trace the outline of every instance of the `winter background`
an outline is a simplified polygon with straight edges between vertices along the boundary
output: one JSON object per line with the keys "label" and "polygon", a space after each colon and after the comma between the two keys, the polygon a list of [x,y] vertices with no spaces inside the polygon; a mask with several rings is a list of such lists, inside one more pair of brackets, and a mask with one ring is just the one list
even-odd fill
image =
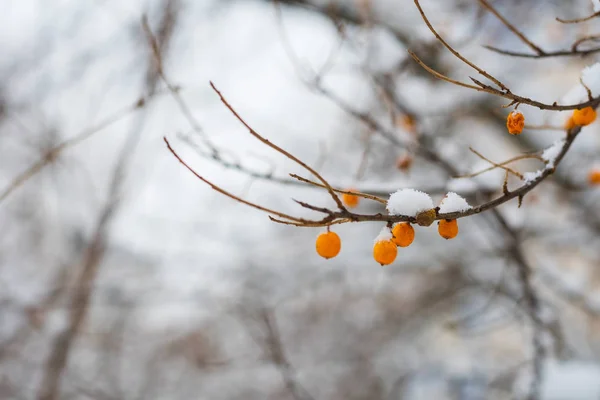
{"label": "winter background", "polygon": [[[438,205],[447,188],[459,192],[475,205],[488,195],[501,193],[503,171],[492,171],[472,179],[452,179],[445,171],[376,133],[348,110],[374,118],[402,143],[414,143],[415,135],[383,92],[383,85],[419,117],[418,126],[427,144],[464,173],[490,166],[469,151],[469,145],[496,161],[551,146],[564,132],[549,129],[527,130],[519,138],[506,134],[504,101],[433,79],[408,56],[407,48],[449,76],[465,81],[472,72],[443,49],[428,30],[411,0],[285,0],[278,6],[268,0],[8,0],[0,14],[0,189],[0,399],[502,399],[525,398],[531,373],[533,324],[523,305],[514,255],[505,245],[510,241],[489,213],[461,219],[459,237],[445,242],[433,228],[416,227],[415,244],[400,251],[395,264],[382,268],[372,260],[372,243],[382,226],[373,222],[336,226],[343,250],[335,259],[323,260],[313,249],[320,228],[298,228],[272,223],[266,215],[220,195],[183,168],[165,148],[163,135],[202,176],[241,197],[295,215],[313,216],[291,199],[333,206],[325,190],[250,176],[248,170],[288,181],[288,174],[306,172],[250,136],[209,87],[211,80],[255,130],[316,168],[335,186],[386,195],[400,188],[426,189]],[[519,209],[515,199],[498,209],[515,232],[542,304],[540,341],[546,350],[538,398],[546,400],[600,399],[600,193],[585,186],[587,171],[600,160],[600,126],[597,122],[585,128],[557,172],[525,198]],[[516,51],[529,51],[510,31],[474,0],[421,1],[433,24],[461,53],[501,79],[516,92],[548,103],[562,98],[577,86],[582,69],[599,60],[597,56],[532,59],[501,56],[482,47],[487,44]],[[598,33],[598,18],[574,26],[557,23],[555,17],[574,18],[593,13],[590,0],[497,0],[493,5],[544,49],[567,49],[577,38]],[[177,88],[200,128],[195,130],[156,72],[156,61],[141,23],[143,15],[159,40],[166,79]],[[529,124],[561,126],[568,115],[521,106]],[[377,204],[362,201],[357,210],[366,213],[384,212]],[[534,172],[539,165],[530,160],[516,165],[520,172]],[[396,168],[397,159],[413,156],[410,170]],[[55,152],[49,151],[82,134],[85,138]],[[14,182],[33,165],[40,166],[22,182]],[[131,106],[149,93],[155,94],[139,109]]]}

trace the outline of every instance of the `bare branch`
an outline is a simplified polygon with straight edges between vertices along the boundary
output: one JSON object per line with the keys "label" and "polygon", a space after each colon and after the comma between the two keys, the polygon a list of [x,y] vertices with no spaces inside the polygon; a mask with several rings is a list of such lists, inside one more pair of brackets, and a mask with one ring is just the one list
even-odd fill
{"label": "bare branch", "polygon": [[562,50],[545,52],[543,55],[535,54],[523,53],[500,49],[492,46],[486,45],[482,46],[489,50],[501,54],[509,56],[525,58],[531,58],[536,59],[556,57],[586,56],[595,53],[600,52],[600,47],[586,50],[578,50],[576,44],[574,44],[571,50]]}
{"label": "bare branch", "polygon": [[559,18],[557,16],[556,20],[559,22],[567,24],[579,23],[591,20],[592,19],[598,17],[600,17],[600,11],[598,11],[586,17],[568,20]]}
{"label": "bare branch", "polygon": [[537,53],[537,54],[542,56],[546,54],[541,48],[536,45],[530,40],[504,17],[486,0],[478,0],[481,5],[493,14],[511,31],[529,47]]}
{"label": "bare branch", "polygon": [[85,141],[93,136],[97,133],[116,123],[132,113],[145,107],[151,99],[162,93],[152,93],[145,97],[141,97],[133,103],[105,119],[93,127],[83,131],[72,138],[66,140],[47,151],[45,155],[39,160],[30,166],[23,172],[13,179],[9,185],[0,193],[0,203],[6,199],[11,193],[37,174],[46,166],[56,160],[63,151],[67,149],[75,146]]}
{"label": "bare branch", "polygon": [[[471,147],[468,149],[482,159],[493,165],[493,168],[498,168],[502,169],[506,171],[506,173],[510,173],[516,176],[522,180],[524,179],[523,175],[516,171],[510,168],[506,167],[504,163],[499,164],[492,161],[488,158],[484,156],[480,153]],[[507,192],[507,190],[505,190],[505,195]]]}
{"label": "bare branch", "polygon": [[345,207],[340,199],[335,193],[328,182],[315,170],[293,155],[280,147],[276,145],[256,132],[235,110],[228,102],[212,82],[210,82],[210,85],[217,94],[223,103],[242,124],[248,129],[249,133],[260,141],[298,164],[315,176],[327,189],[330,195],[337,205],[340,210],[346,210]]}
{"label": "bare branch", "polygon": [[[337,193],[357,196],[378,202],[382,204],[387,204],[387,200],[367,193],[363,193],[358,191],[349,191],[337,189],[332,189]],[[290,176],[296,179],[301,182],[309,184],[317,187],[326,188],[324,185],[318,183],[302,177],[298,175],[294,174],[290,174]]]}
{"label": "bare branch", "polygon": [[256,209],[293,221],[299,222],[303,222],[304,220],[297,218],[291,216],[259,205],[248,201],[241,198],[229,192],[228,192],[216,185],[206,179],[199,174],[185,162],[171,146],[169,142],[165,136],[164,140],[170,152],[174,155],[176,159],[199,179],[207,184],[214,190],[241,203],[245,204]]}
{"label": "bare branch", "polygon": [[433,75],[438,78],[457,85],[478,91],[489,93],[494,95],[512,100],[511,104],[509,106],[516,103],[525,104],[544,110],[549,110],[562,111],[578,109],[589,107],[596,108],[600,102],[600,97],[582,103],[571,105],[558,105],[556,102],[552,104],[547,104],[528,98],[513,94],[512,92],[504,92],[482,83],[472,78],[470,78],[480,86],[475,86],[463,83],[449,78],[427,66],[417,57],[409,51],[411,55],[420,65]]}
{"label": "bare branch", "polygon": [[492,162],[486,159],[480,155],[479,156],[485,160],[493,164],[493,166],[483,169],[473,173],[461,175],[456,178],[470,178],[475,177],[489,171],[493,170],[497,168],[501,168],[509,164],[520,160],[529,159],[535,159],[544,162],[541,156],[534,154],[527,154],[525,155],[517,156],[498,164]]}
{"label": "bare branch", "polygon": [[417,7],[424,21],[430,30],[441,43],[455,56],[485,77],[492,81],[499,87],[503,90],[509,92],[509,89],[502,83],[497,79],[473,63],[464,57],[444,40],[437,32],[433,27],[420,5],[419,0],[414,0],[415,4]]}
{"label": "bare branch", "polygon": [[414,0],[422,18],[430,30],[441,43],[456,57],[496,84],[501,90],[485,84],[473,78],[470,78],[479,86],[475,86],[451,79],[427,66],[409,50],[409,54],[424,68],[433,75],[438,78],[447,81],[456,85],[479,91],[486,92],[501,97],[509,99],[516,103],[527,104],[545,110],[555,110],[559,111],[579,109],[587,107],[592,107],[596,108],[600,102],[600,97],[583,103],[571,105],[558,105],[556,102],[552,104],[547,104],[528,98],[513,94],[510,89],[497,79],[461,55],[440,36],[430,22],[420,5],[418,0]]}

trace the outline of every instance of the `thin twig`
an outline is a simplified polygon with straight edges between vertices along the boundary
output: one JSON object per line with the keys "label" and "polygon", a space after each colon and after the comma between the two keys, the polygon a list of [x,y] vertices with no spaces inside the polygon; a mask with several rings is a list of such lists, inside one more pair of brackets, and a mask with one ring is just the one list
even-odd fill
{"label": "thin twig", "polygon": [[480,86],[475,86],[451,79],[428,66],[413,53],[409,50],[408,52],[417,62],[421,66],[433,75],[438,78],[451,83],[474,90],[491,94],[508,99],[512,101],[510,105],[517,104],[526,104],[544,110],[548,110],[561,111],[579,109],[587,107],[591,107],[596,108],[600,102],[600,97],[579,104],[567,105],[558,105],[556,102],[552,104],[547,104],[528,98],[513,94],[512,92],[504,92],[482,83],[473,78],[470,78]]}
{"label": "thin twig", "polygon": [[425,64],[415,53],[410,50],[408,50],[409,55],[422,67],[428,72],[437,78],[448,82],[456,85],[472,89],[477,91],[486,92],[490,93],[490,92],[478,86],[468,84],[455,80],[444,75],[436,71]]}
{"label": "thin twig", "polygon": [[146,16],[142,17],[142,26],[146,35],[156,63],[157,73],[174,99],[183,115],[193,130],[202,138],[203,142],[211,151],[215,155],[218,151],[206,135],[200,124],[193,114],[191,110],[181,95],[180,88],[172,84],[164,72],[163,63],[160,47],[157,40],[149,26]]}
{"label": "thin twig", "polygon": [[482,159],[488,162],[494,166],[494,168],[500,168],[504,170],[508,173],[511,173],[516,176],[522,180],[524,179],[523,175],[516,171],[510,168],[503,165],[505,163],[499,164],[492,161],[488,158],[484,156],[480,153],[471,147],[468,149]]}
{"label": "thin twig", "polygon": [[[488,45],[484,45],[485,48],[491,51],[501,54],[514,57],[527,58],[539,59],[543,58],[560,57],[585,56],[599,52],[600,52],[600,47],[586,50],[570,49],[572,50],[562,50],[547,52],[542,55],[517,52],[506,50],[501,49]],[[575,42],[572,46],[576,46]]]}
{"label": "thin twig", "polygon": [[509,91],[507,87],[497,79],[473,63],[464,57],[444,40],[437,32],[432,25],[426,16],[418,0],[413,0],[418,9],[423,19],[432,33],[435,35],[439,42],[443,44],[450,52],[462,61],[496,84],[502,89],[506,91]]}
{"label": "thin twig", "polygon": [[97,133],[116,123],[132,113],[145,107],[151,99],[162,93],[156,92],[145,97],[141,97],[133,103],[105,119],[96,125],[83,131],[75,136],[66,140],[47,151],[45,155],[12,180],[10,184],[0,193],[0,203],[6,199],[11,193],[37,174],[47,165],[54,161],[65,150],[75,146],[85,141],[93,136]]}
{"label": "thin twig", "polygon": [[593,95],[591,90],[585,83],[581,77],[580,76],[580,80],[579,78],[581,84],[585,89],[587,93],[588,99],[591,100],[593,99]]}
{"label": "thin twig", "polygon": [[228,192],[216,185],[206,179],[199,174],[185,162],[171,146],[169,142],[165,136],[163,139],[167,146],[170,152],[174,155],[176,159],[199,179],[207,184],[214,190],[241,203],[245,204],[256,209],[293,221],[300,222],[304,222],[305,220],[288,215],[259,205],[248,201],[241,198],[229,192]]}
{"label": "thin twig", "polygon": [[589,54],[598,51],[600,51],[600,48],[588,50],[578,50],[578,47],[582,44],[588,41],[596,41],[600,40],[600,35],[590,35],[592,36],[587,36],[579,39],[573,43],[572,48],[572,52],[576,52],[583,55]]}
{"label": "thin twig", "polygon": [[417,62],[420,65],[437,78],[447,81],[456,85],[468,88],[473,90],[490,93],[494,95],[512,100],[516,104],[527,104],[545,110],[555,110],[560,111],[578,109],[584,108],[589,106],[596,108],[600,101],[600,97],[583,103],[571,105],[558,105],[556,102],[552,104],[547,104],[528,98],[513,94],[503,83],[464,57],[459,53],[442,38],[432,25],[420,5],[418,0],[414,0],[423,20],[429,29],[440,42],[456,57],[499,86],[503,90],[499,90],[489,85],[483,83],[473,78],[470,79],[478,86],[471,85],[450,78],[436,71],[432,68],[428,66],[422,61],[410,50],[408,52]]}
{"label": "thin twig", "polygon": [[598,11],[586,17],[583,17],[575,19],[568,20],[559,18],[558,17],[555,19],[559,22],[567,24],[579,23],[591,20],[592,19],[598,17],[600,17],[600,11]]}
{"label": "thin twig", "polygon": [[503,24],[529,47],[533,50],[539,55],[545,55],[545,51],[535,44],[530,40],[520,31],[505,18],[491,5],[485,0],[478,0],[481,5],[497,17]]}
{"label": "thin twig", "polygon": [[[349,191],[337,189],[332,189],[337,193],[341,194],[354,195],[360,197],[378,202],[382,204],[387,204],[387,200],[377,196],[357,191]],[[290,174],[291,177],[301,182],[312,185],[317,187],[326,188],[325,186],[317,182],[312,181],[295,174]]]}
{"label": "thin twig", "polygon": [[237,112],[229,103],[212,82],[210,82],[210,85],[217,94],[221,101],[244,126],[248,129],[249,133],[260,141],[298,164],[315,176],[319,180],[320,180],[327,189],[330,195],[337,205],[340,210],[345,210],[345,207],[339,197],[336,195],[331,186],[318,172],[290,153],[273,143],[256,132]]}
{"label": "thin twig", "polygon": [[540,125],[531,125],[525,124],[524,129],[527,130],[546,130],[559,131],[563,131],[566,129],[563,127],[546,124]]}
{"label": "thin twig", "polygon": [[[520,160],[529,159],[536,159],[540,161],[545,162],[541,156],[534,154],[525,154],[527,155],[522,155],[514,157],[501,163],[496,164],[496,163],[492,166],[473,173],[461,175],[455,178],[470,178],[475,177],[484,173]],[[488,161],[490,160],[485,160]]]}

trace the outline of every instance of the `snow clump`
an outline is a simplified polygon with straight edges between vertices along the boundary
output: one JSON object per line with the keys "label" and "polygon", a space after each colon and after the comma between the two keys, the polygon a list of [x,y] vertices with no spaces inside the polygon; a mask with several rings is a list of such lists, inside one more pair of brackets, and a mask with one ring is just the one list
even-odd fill
{"label": "snow clump", "polygon": [[392,239],[393,237],[391,230],[387,227],[384,227],[378,235],[374,240],[374,244],[375,243],[382,241],[388,241]]}
{"label": "snow clump", "polygon": [[543,172],[542,170],[537,170],[539,171],[531,172],[527,172],[524,174],[523,175],[525,182],[525,184],[528,184],[536,180],[540,177],[542,176]]}
{"label": "snow clump", "polygon": [[414,189],[401,189],[390,195],[387,205],[387,209],[390,215],[394,215],[415,216],[419,213],[434,208],[432,199],[428,194]]}
{"label": "snow clump", "polygon": [[457,212],[462,212],[468,210],[472,208],[464,198],[457,194],[453,192],[448,192],[442,200],[439,208],[439,212],[443,214]]}
{"label": "snow clump", "polygon": [[554,142],[551,146],[544,150],[541,157],[547,164],[546,168],[550,169],[555,167],[555,161],[557,157],[561,151],[564,145],[565,141],[563,140],[559,140]]}

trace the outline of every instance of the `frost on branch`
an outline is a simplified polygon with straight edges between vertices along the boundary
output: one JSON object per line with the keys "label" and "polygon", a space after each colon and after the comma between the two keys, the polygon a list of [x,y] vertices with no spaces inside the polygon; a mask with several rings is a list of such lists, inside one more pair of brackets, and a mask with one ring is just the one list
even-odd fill
{"label": "frost on branch", "polygon": [[464,198],[457,194],[453,192],[448,192],[441,202],[439,208],[439,212],[443,214],[457,212],[462,212],[468,210],[472,208]]}
{"label": "frost on branch", "polygon": [[536,180],[542,176],[543,172],[543,170],[540,170],[532,172],[527,172],[523,174],[525,184],[528,184]]}
{"label": "frost on branch", "polygon": [[432,199],[428,194],[414,189],[401,189],[390,195],[387,205],[387,209],[390,215],[396,215],[415,216],[419,213],[434,208]]}
{"label": "frost on branch", "polygon": [[546,168],[554,168],[555,164],[555,160],[560,153],[565,143],[564,139],[555,141],[551,146],[544,150],[541,156],[542,158],[547,164]]}
{"label": "frost on branch", "polygon": [[[558,157],[563,149],[565,145],[565,139],[561,139],[556,141],[542,152],[541,158],[546,164],[545,170],[551,170],[551,169],[555,168],[556,161]],[[542,176],[544,172],[544,170],[539,170],[531,172],[527,172],[523,174],[523,179],[525,184],[528,184],[536,180]]]}

